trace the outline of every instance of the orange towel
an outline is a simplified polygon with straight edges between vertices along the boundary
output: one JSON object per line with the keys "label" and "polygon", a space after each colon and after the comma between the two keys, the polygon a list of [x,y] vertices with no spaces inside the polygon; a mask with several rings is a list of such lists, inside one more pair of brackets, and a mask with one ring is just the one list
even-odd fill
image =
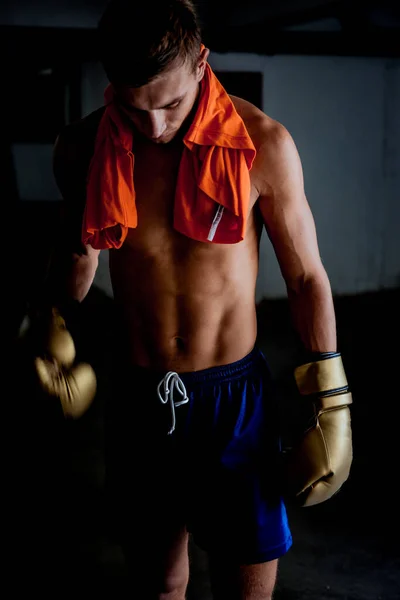
{"label": "orange towel", "polygon": [[[256,151],[243,122],[228,95],[212,71],[211,67],[207,64],[201,87],[197,111],[192,124],[183,139],[184,145],[176,186],[174,212],[174,228],[184,235],[201,242],[236,243],[244,239],[249,208],[250,192],[250,172]],[[112,100],[112,89],[109,85],[105,93],[106,108],[98,128],[93,156],[89,167],[86,204],[82,229],[82,241],[96,249],[117,248],[121,247],[130,228],[136,228],[138,224],[133,176],[134,160],[132,145],[134,132],[126,123]]]}

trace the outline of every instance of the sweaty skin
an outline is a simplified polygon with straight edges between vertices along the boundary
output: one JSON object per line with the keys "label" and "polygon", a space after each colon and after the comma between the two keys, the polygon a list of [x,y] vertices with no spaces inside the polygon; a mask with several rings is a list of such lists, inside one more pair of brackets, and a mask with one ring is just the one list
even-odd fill
{"label": "sweaty skin", "polygon": [[[256,334],[255,295],[260,230],[256,223],[255,214],[251,212],[246,238],[242,243],[231,245],[208,244],[195,241],[175,231],[172,226],[175,185],[181,153],[181,145],[157,145],[142,140],[137,149],[134,180],[139,227],[130,231],[122,248],[110,251],[110,270],[115,298],[121,308],[129,333],[129,343],[132,361],[137,364],[175,371],[191,371],[232,362],[241,358],[253,349]],[[257,192],[253,185],[252,204],[256,202]]]}
{"label": "sweaty skin", "polygon": [[[320,260],[313,220],[304,194],[301,166],[293,141],[284,127],[244,100],[230,96],[258,152],[250,173],[251,181],[250,211],[245,239],[237,244],[198,243],[175,231],[172,226],[175,185],[182,149],[182,110],[187,121],[195,104],[199,82],[187,87],[187,72],[178,69],[166,77],[164,90],[162,81],[148,86],[138,92],[120,91],[121,104],[136,128],[134,182],[138,215],[138,228],[130,230],[122,248],[109,251],[111,277],[115,301],[121,314],[128,356],[132,363],[157,369],[181,372],[203,369],[239,360],[253,349],[257,333],[255,293],[259,256],[259,245],[263,223],[273,244],[288,290],[294,321],[306,346],[313,350],[330,351],[335,349],[335,323],[328,279]],[[75,265],[70,279],[72,295],[81,300],[87,293],[97,268],[99,251],[86,246],[85,253],[75,255]],[[61,141],[55,151],[56,178],[62,191],[62,172],[66,167],[65,150]],[[157,106],[157,98],[178,98],[185,97],[177,104]],[[71,192],[62,195],[72,203],[73,187],[70,182]],[[75,149],[79,153],[79,131]]]}

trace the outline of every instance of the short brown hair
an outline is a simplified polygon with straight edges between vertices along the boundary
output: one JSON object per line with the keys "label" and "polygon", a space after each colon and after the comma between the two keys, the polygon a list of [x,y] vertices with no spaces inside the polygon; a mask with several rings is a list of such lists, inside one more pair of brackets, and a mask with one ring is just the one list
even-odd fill
{"label": "short brown hair", "polygon": [[110,82],[135,87],[139,87],[151,81],[174,64],[183,64],[187,62],[194,68],[200,53],[201,33],[199,21],[194,4],[191,0],[110,0],[99,22],[98,29],[98,36],[100,59]]}

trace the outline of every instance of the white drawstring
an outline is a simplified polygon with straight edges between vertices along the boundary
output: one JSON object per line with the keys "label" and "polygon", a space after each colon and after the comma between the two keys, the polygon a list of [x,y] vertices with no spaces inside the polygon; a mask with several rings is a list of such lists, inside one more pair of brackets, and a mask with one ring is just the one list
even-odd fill
{"label": "white drawstring", "polygon": [[[176,421],[175,408],[187,403],[189,399],[187,395],[186,389],[179,375],[175,372],[168,372],[158,385],[157,391],[160,400],[163,404],[167,404],[169,400],[171,406],[172,420],[172,425],[168,435],[172,434],[175,429]],[[175,388],[180,393],[183,398],[182,400],[178,402],[174,401],[173,397]],[[164,397],[160,394],[161,387],[163,387]]]}

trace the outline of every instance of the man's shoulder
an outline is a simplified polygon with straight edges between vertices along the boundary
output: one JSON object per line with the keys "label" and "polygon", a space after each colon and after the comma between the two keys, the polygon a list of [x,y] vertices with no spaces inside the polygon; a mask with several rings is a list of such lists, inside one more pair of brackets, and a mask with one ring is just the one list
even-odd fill
{"label": "man's shoulder", "polygon": [[67,124],[62,128],[58,135],[55,143],[54,152],[54,157],[67,163],[84,161],[92,155],[97,131],[101,119],[104,113],[105,107],[103,106],[83,117]]}
{"label": "man's shoulder", "polygon": [[268,116],[252,104],[242,99],[230,96],[238,113],[241,117],[252,140],[257,152],[252,168],[251,177],[254,184],[261,195],[269,193],[270,189],[288,178],[288,173],[299,173],[299,158],[296,146],[292,137],[284,125]]}
{"label": "man's shoulder", "polygon": [[279,122],[269,116],[251,103],[239,97],[230,96],[237,112],[242,119],[257,151],[266,145],[274,146],[284,140],[288,134],[286,128]]}

